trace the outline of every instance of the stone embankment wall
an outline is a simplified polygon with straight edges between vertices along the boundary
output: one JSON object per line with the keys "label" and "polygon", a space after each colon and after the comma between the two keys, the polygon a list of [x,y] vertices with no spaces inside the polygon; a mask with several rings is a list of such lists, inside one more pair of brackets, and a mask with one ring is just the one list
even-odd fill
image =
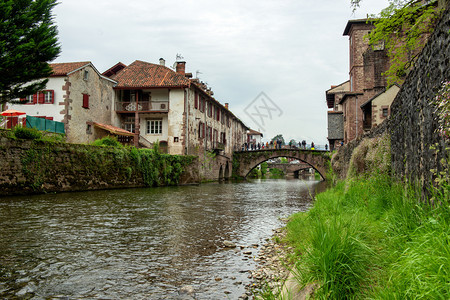
{"label": "stone embankment wall", "polygon": [[[75,191],[105,189],[140,187],[149,186],[149,182],[153,182],[153,186],[158,185],[190,184],[199,182],[198,167],[198,159],[194,157],[179,157],[171,156],[161,160],[158,169],[146,167],[149,163],[147,155],[137,158],[136,153],[124,148],[102,147],[77,144],[59,143],[52,143],[34,140],[11,139],[3,135],[0,140],[0,196],[49,192]],[[181,175],[173,173],[181,166]]]}
{"label": "stone embankment wall", "polygon": [[[391,117],[389,129],[391,135],[392,167],[394,174],[408,180],[418,180],[426,184],[431,181],[432,175],[431,169],[441,169],[442,167],[439,162],[445,155],[445,141],[435,132],[438,125],[434,106],[430,103],[436,96],[443,82],[450,80],[450,9],[449,4],[447,0],[447,8],[436,28],[415,64],[415,68],[411,71],[391,107]],[[440,151],[431,150],[430,147],[437,144]]]}
{"label": "stone embankment wall", "polygon": [[[422,182],[426,188],[433,178],[432,169],[442,170],[443,166],[439,162],[446,154],[445,147],[449,147],[436,131],[438,125],[434,107],[431,103],[435,97],[443,82],[450,80],[450,14],[449,5],[447,0],[447,8],[425,47],[415,63],[415,67],[408,75],[402,87],[396,97],[391,107],[391,117],[375,128],[369,133],[349,143],[343,147],[333,156],[332,163],[333,169],[340,178],[345,178],[347,174],[354,149],[366,139],[376,137],[386,133],[391,136],[391,163],[393,175],[403,179]],[[438,152],[429,148],[437,144]]]}

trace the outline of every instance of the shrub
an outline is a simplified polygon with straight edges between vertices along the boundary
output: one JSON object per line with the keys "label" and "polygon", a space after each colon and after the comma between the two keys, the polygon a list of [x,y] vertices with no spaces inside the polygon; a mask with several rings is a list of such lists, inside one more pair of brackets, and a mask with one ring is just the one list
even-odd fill
{"label": "shrub", "polygon": [[39,139],[42,137],[42,133],[38,130],[33,128],[22,127],[20,126],[16,126],[13,131],[14,131],[15,138],[16,137],[22,139],[28,139],[32,140]]}
{"label": "shrub", "polygon": [[117,147],[119,148],[124,146],[118,141],[116,137],[108,136],[105,137],[100,139],[95,140],[92,144],[92,145],[97,146],[104,146]]}

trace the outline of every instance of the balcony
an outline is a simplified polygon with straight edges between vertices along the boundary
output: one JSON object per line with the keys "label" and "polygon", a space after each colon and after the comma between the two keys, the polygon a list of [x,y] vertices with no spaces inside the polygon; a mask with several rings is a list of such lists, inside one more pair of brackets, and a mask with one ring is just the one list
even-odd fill
{"label": "balcony", "polygon": [[[147,101],[143,102],[138,102],[137,107],[137,111],[140,112],[144,113],[155,112],[168,112],[169,110],[169,101]],[[116,102],[115,109],[116,113],[125,113],[136,112],[136,102]]]}

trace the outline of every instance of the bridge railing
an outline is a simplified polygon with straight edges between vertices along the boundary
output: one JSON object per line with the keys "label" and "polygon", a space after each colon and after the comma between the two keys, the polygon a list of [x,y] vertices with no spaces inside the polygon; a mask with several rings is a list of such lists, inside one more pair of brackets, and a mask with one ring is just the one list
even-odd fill
{"label": "bridge railing", "polygon": [[257,145],[253,147],[249,146],[248,145],[246,149],[244,145],[241,149],[237,150],[239,151],[248,151],[269,150],[276,150],[283,149],[290,150],[288,149],[297,150],[316,150],[329,151],[329,149],[328,145],[315,145],[312,148],[310,144],[308,144],[304,146],[306,147],[300,146],[302,147],[296,146],[282,145],[281,148],[276,148],[272,145],[267,146],[263,145],[259,147]]}

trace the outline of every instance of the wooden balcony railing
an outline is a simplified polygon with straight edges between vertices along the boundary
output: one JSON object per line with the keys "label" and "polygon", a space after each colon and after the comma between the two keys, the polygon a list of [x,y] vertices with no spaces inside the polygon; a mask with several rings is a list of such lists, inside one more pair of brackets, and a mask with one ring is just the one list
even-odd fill
{"label": "wooden balcony railing", "polygon": [[[169,108],[169,102],[167,101],[153,101],[149,102],[147,101],[145,102],[138,102],[137,107],[137,111],[144,112],[168,112]],[[134,102],[116,102],[115,112],[135,112],[136,110],[136,103]]]}

